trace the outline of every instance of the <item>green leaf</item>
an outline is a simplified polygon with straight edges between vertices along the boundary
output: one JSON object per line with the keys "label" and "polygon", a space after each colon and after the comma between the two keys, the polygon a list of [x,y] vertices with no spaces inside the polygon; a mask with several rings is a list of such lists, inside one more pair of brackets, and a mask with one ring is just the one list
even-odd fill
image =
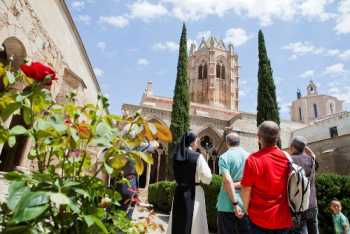
{"label": "green leaf", "polygon": [[20,93],[22,94],[18,94],[18,96],[16,98],[16,102],[21,102],[22,101],[31,95],[33,93]]}
{"label": "green leaf", "polygon": [[31,116],[32,116],[31,110],[28,108],[24,108],[23,113],[24,120],[27,125],[30,125],[32,122]]}
{"label": "green leaf", "polygon": [[68,204],[66,205],[70,204],[71,201],[70,200],[65,194],[61,193],[52,193],[50,197],[51,201],[57,204]]}
{"label": "green leaf", "polygon": [[21,198],[25,196],[31,192],[29,187],[25,186],[21,186],[23,187],[19,187],[12,192],[9,196],[7,200],[7,204],[9,208],[9,209],[14,210],[18,204],[21,199]]}
{"label": "green leaf", "polygon": [[14,127],[10,130],[10,136],[12,136],[24,134],[27,132],[27,129],[20,125],[18,125]]}
{"label": "green leaf", "polygon": [[2,125],[0,125],[0,144],[2,144],[7,141],[7,140],[9,136],[9,132],[8,128]]}
{"label": "green leaf", "polygon": [[93,215],[84,215],[84,219],[88,226],[89,228],[92,224],[93,226],[94,220],[92,216]]}
{"label": "green leaf", "polygon": [[51,127],[51,124],[43,119],[41,118],[39,118],[37,124],[38,124],[38,128],[41,130],[45,130],[50,127]]}
{"label": "green leaf", "polygon": [[101,228],[104,233],[108,234],[108,232],[105,226],[104,225],[96,216],[92,215],[93,218],[96,224]]}
{"label": "green leaf", "polygon": [[22,180],[18,181],[13,181],[10,185],[8,189],[9,194],[12,194],[16,189],[20,187],[25,186],[26,181]]}
{"label": "green leaf", "polygon": [[9,172],[3,175],[6,180],[11,181],[18,181],[22,180],[22,176],[15,172]]}
{"label": "green leaf", "polygon": [[106,115],[105,117],[110,118],[119,122],[123,122],[122,118],[116,115],[114,115],[108,114],[110,115]]}
{"label": "green leaf", "polygon": [[15,78],[13,74],[11,72],[7,71],[6,70],[6,74],[9,84],[13,84],[15,82]]}
{"label": "green leaf", "polygon": [[8,145],[12,148],[16,143],[16,137],[14,136],[9,136],[8,141]]}
{"label": "green leaf", "polygon": [[41,111],[45,108],[49,107],[51,105],[52,99],[51,93],[49,90],[45,89],[41,89],[37,91],[36,91],[34,95],[35,95],[33,102],[33,106],[35,107],[37,113]]}
{"label": "green leaf", "polygon": [[109,175],[113,173],[113,168],[111,167],[106,163],[104,163],[105,168],[107,172]]}
{"label": "green leaf", "polygon": [[49,193],[44,191],[39,191],[37,192],[33,192],[27,195],[21,199],[18,207],[18,211],[22,210],[28,207],[30,207],[39,206],[44,204],[49,203],[50,199]]}
{"label": "green leaf", "polygon": [[109,142],[114,139],[117,135],[118,134],[118,130],[117,128],[113,128],[113,130],[107,123],[103,122],[101,122],[97,125],[96,130],[94,136],[94,141],[97,143],[105,143]]}
{"label": "green leaf", "polygon": [[74,128],[70,128],[72,138],[76,141],[80,140],[79,139],[78,133],[77,132]]}
{"label": "green leaf", "polygon": [[14,215],[8,224],[12,224],[18,222],[22,222],[31,220],[41,215],[50,205],[51,204],[46,204],[42,206],[30,207],[24,209],[19,212],[15,213]]}
{"label": "green leaf", "polygon": [[70,203],[68,205],[71,209],[77,213],[80,213],[80,210],[77,203],[74,199],[70,198],[69,197]]}
{"label": "green leaf", "polygon": [[3,122],[5,122],[9,117],[14,112],[22,106],[20,103],[10,103],[2,112],[2,113],[1,117]]}
{"label": "green leaf", "polygon": [[53,110],[60,109],[60,110],[64,108],[63,107],[62,105],[55,104],[57,105],[53,105],[52,108]]}
{"label": "green leaf", "polygon": [[79,185],[81,184],[79,182],[71,181],[64,181],[64,185],[61,187],[69,187]]}
{"label": "green leaf", "polygon": [[49,123],[50,121],[51,125],[55,130],[60,132],[65,131],[67,130],[67,126],[64,123],[63,117],[61,115],[55,114],[51,116],[50,115]]}
{"label": "green leaf", "polygon": [[90,197],[90,194],[86,191],[82,189],[77,189],[73,188],[73,189],[75,192],[85,196]]}

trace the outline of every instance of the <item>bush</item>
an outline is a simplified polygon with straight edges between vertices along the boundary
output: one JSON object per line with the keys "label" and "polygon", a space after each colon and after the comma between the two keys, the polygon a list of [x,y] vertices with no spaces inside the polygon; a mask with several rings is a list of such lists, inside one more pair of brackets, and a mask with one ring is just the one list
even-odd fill
{"label": "bush", "polygon": [[[350,192],[350,177],[328,174],[315,175],[316,176],[316,188],[319,213],[318,212],[319,228],[320,234],[325,234],[334,233],[334,227],[332,219],[332,211],[330,208],[330,202],[333,200],[337,200],[341,202],[343,208],[342,212],[346,217],[350,218],[350,200],[349,196]],[[148,195],[149,202],[165,212],[169,212],[171,210],[171,206],[175,189],[175,182],[167,182],[163,181],[149,186]],[[204,190],[205,194],[206,207],[208,224],[210,231],[217,231],[217,211],[216,206],[218,194],[219,194],[222,181],[222,177],[214,174],[212,181],[209,185],[201,184]]]}
{"label": "bush", "polygon": [[332,216],[333,212],[330,208],[330,204],[332,200],[337,200],[341,202],[343,208],[342,212],[345,216],[349,218],[350,212],[350,200],[349,196],[350,192],[350,177],[330,174],[323,174],[319,175],[316,175],[316,189],[318,206],[319,212],[318,216],[319,224],[319,230],[321,234],[335,233],[334,229],[334,225],[332,220]]}

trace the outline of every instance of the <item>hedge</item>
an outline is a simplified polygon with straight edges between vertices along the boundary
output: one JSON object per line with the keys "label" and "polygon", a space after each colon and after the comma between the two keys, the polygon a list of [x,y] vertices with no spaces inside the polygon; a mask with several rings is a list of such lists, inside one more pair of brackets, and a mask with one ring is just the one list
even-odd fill
{"label": "hedge", "polygon": [[[316,190],[319,213],[318,212],[319,228],[320,234],[324,234],[335,233],[332,218],[332,211],[330,208],[330,202],[333,200],[337,200],[341,202],[343,208],[342,212],[346,217],[350,218],[350,177],[330,174],[316,174]],[[170,212],[175,188],[175,182],[167,182],[163,181],[161,182],[149,185],[148,190],[148,199],[149,203],[154,205],[157,208],[163,211]],[[217,213],[216,204],[222,181],[222,176],[214,175],[210,185],[201,184],[205,193],[206,207],[209,230],[212,231],[217,231]]]}

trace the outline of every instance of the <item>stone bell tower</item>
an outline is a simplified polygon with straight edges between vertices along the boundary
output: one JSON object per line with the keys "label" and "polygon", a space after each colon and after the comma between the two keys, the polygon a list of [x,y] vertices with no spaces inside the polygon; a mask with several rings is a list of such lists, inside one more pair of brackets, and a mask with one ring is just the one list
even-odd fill
{"label": "stone bell tower", "polygon": [[238,73],[238,55],[234,53],[233,45],[230,43],[227,50],[222,39],[218,42],[214,36],[211,36],[206,42],[203,38],[197,50],[195,44],[192,43],[190,49],[188,65],[189,83],[189,91],[190,101],[207,105],[219,108],[225,108],[233,110],[238,110],[238,101],[239,103],[238,94],[238,82],[239,78]]}

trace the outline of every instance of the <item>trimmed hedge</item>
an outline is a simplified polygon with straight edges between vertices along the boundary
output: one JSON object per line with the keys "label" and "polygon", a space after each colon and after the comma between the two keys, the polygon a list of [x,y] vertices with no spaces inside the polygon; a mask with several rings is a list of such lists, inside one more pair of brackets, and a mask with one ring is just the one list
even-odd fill
{"label": "trimmed hedge", "polygon": [[[318,212],[319,228],[320,234],[324,234],[335,233],[332,218],[332,211],[330,208],[330,202],[333,200],[337,200],[341,202],[343,208],[342,212],[346,217],[350,218],[350,177],[330,174],[316,174],[316,189],[319,213]],[[148,201],[156,207],[163,211],[170,212],[175,188],[175,182],[167,182],[163,181],[158,183],[149,185],[148,190]],[[211,231],[217,231],[217,208],[216,210],[217,197],[219,193],[222,181],[222,177],[214,174],[210,185],[201,184],[204,190],[205,194],[207,217],[209,229]]]}

